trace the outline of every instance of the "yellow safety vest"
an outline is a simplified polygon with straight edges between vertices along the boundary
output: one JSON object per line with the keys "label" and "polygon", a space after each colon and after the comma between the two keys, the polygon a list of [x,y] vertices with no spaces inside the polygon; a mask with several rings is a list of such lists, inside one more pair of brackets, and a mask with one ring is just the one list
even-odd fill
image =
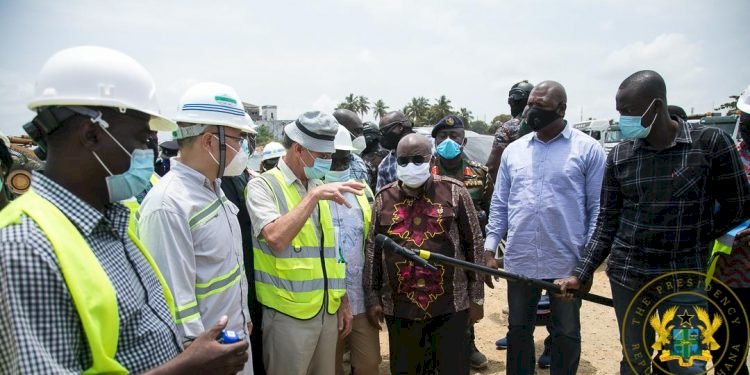
{"label": "yellow safety vest", "polygon": [[[30,190],[6,207],[0,216],[0,228],[19,223],[24,215],[32,219],[45,234],[52,246],[65,282],[81,322],[92,356],[92,365],[83,374],[127,374],[128,370],[118,363],[115,359],[119,334],[119,314],[117,304],[116,292],[110,280],[96,257],[79,231],[57,207],[33,191]],[[173,301],[172,296],[165,281],[152,258],[139,241],[133,231],[129,230],[128,235],[152,267],[162,287],[167,305],[174,318]]]}
{"label": "yellow safety vest", "polygon": [[[264,239],[253,238],[254,272],[257,298],[263,305],[298,319],[309,319],[318,314],[327,297],[328,313],[333,314],[337,312],[342,298],[345,293],[345,264],[337,261],[333,225],[328,202],[318,202],[322,239],[317,235],[312,221],[309,217],[303,227],[284,251],[280,252],[273,251]],[[275,168],[259,176],[274,192],[277,207],[282,216],[298,205],[302,199],[295,187],[286,183],[280,170]]]}

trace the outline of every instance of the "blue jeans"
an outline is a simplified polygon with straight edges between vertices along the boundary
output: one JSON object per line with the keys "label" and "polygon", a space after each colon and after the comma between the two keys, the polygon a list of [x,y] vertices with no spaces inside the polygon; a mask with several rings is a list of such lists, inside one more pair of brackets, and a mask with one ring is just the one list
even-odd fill
{"label": "blue jeans", "polygon": [[[508,281],[509,325],[506,364],[508,374],[535,374],[535,351],[533,337],[535,326],[537,305],[541,295],[542,289],[519,282]],[[569,301],[564,301],[551,292],[550,296],[551,342],[551,364],[550,371],[551,375],[564,374],[576,374],[579,365],[581,348],[580,319],[581,300],[577,298]]]}
{"label": "blue jeans", "polygon": [[[623,322],[627,309],[637,292],[610,280],[615,313],[618,323],[618,332],[622,332]],[[667,373],[676,374],[700,374],[705,373],[706,362],[702,361],[695,361],[692,367],[680,367],[677,361],[670,361],[663,363],[658,360],[658,352],[654,359],[654,363],[660,366],[653,366],[653,374]],[[629,324],[624,331],[625,343],[641,343],[644,339],[648,348],[655,342],[655,333],[649,324],[645,324],[645,339],[642,335],[642,326]],[[662,314],[669,307],[675,305],[688,308],[694,306],[707,307],[706,300],[700,297],[681,294],[675,296],[660,304],[657,310]],[[634,372],[625,357],[624,348],[623,357],[620,362],[620,375],[641,374],[651,367],[651,361],[645,361],[649,364],[645,367],[638,367],[635,362],[631,360],[638,370]],[[700,293],[705,293],[700,289],[694,291]],[[631,359],[637,354],[631,354]],[[681,307],[678,311],[684,311]],[[620,337],[621,343],[624,338]],[[659,367],[665,371],[660,371]]]}

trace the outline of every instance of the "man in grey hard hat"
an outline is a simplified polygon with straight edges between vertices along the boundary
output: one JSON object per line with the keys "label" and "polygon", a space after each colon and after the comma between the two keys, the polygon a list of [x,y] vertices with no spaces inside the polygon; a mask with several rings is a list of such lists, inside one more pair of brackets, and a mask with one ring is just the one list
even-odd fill
{"label": "man in grey hard hat", "polygon": [[285,126],[283,143],[288,152],[279,160],[277,166],[250,181],[246,200],[253,228],[253,247],[256,295],[263,308],[262,326],[264,363],[268,374],[335,374],[335,350],[338,337],[345,337],[351,330],[352,316],[345,290],[345,264],[338,261],[333,224],[328,200],[351,207],[344,197],[345,193],[363,194],[364,185],[356,182],[345,182],[324,184],[321,180],[330,169],[332,155],[335,150],[334,139],[340,125],[333,116],[317,111],[305,112],[295,121]]}

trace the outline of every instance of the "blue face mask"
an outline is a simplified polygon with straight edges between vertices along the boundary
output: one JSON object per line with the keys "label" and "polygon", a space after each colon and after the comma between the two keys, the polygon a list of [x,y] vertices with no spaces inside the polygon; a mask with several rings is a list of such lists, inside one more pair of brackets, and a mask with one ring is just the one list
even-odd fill
{"label": "blue face mask", "polygon": [[128,170],[121,174],[114,175],[106,166],[94,151],[93,154],[110,176],[106,178],[106,182],[109,194],[110,202],[117,202],[131,198],[141,193],[148,187],[150,177],[154,174],[153,153],[151,149],[134,149],[131,155],[107,130],[102,128],[123,151],[130,156],[130,166]]}
{"label": "blue face mask", "polygon": [[[332,159],[328,159],[314,158],[314,162],[312,167],[308,167],[303,161],[304,169],[304,173],[308,179],[323,179],[330,170],[332,163]],[[312,157],[312,154],[307,150],[308,154]]]}
{"label": "blue face mask", "polygon": [[620,115],[619,127],[623,137],[629,139],[646,138],[649,134],[654,123],[658,116],[658,112],[654,117],[651,123],[648,127],[642,127],[642,117],[648,112],[655,101],[655,98],[641,116],[628,116]]}
{"label": "blue face mask", "polygon": [[461,146],[452,139],[448,138],[443,141],[436,147],[436,154],[444,159],[453,159],[457,157],[461,154]]}
{"label": "blue face mask", "polygon": [[329,170],[325,175],[325,183],[341,182],[345,182],[351,180],[351,170],[348,168],[342,171],[335,171]]}

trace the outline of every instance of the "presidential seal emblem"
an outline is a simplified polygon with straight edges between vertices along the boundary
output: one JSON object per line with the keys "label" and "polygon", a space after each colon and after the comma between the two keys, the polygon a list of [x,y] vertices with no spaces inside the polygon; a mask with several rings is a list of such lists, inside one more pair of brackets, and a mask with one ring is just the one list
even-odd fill
{"label": "presidential seal emblem", "polygon": [[749,333],[750,322],[744,305],[729,287],[717,280],[707,284],[705,274],[692,271],[679,271],[657,277],[639,290],[626,311],[620,333],[626,361],[636,374],[658,372],[672,374],[680,373],[688,368],[704,373],[713,370],[715,374],[735,374],[747,357],[748,343],[736,343],[731,340],[731,336],[742,332]]}

